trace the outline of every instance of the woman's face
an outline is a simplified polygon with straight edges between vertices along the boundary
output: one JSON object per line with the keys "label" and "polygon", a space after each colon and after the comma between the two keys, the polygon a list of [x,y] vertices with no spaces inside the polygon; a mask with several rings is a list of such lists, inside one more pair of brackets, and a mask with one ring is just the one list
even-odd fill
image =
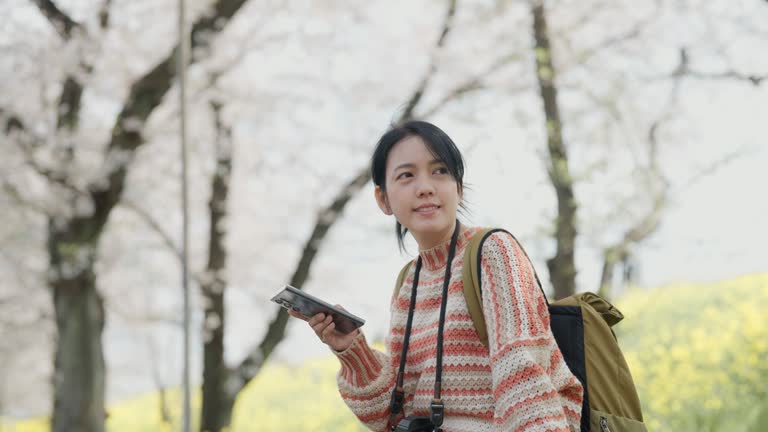
{"label": "woman's face", "polygon": [[409,136],[393,146],[388,155],[385,180],[386,192],[377,187],[375,193],[380,208],[386,214],[395,216],[399,222],[411,232],[422,250],[431,248],[450,238],[455,225],[457,209],[461,199],[457,183],[447,169],[444,163],[434,158],[420,136]]}

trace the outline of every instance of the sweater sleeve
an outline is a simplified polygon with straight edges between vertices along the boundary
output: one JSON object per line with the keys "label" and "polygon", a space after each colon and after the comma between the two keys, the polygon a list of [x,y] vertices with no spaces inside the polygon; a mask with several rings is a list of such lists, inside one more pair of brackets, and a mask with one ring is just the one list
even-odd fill
{"label": "sweater sleeve", "polygon": [[495,402],[494,420],[499,431],[578,431],[580,427],[582,396],[582,385],[569,370],[556,343],[549,324],[549,314],[544,297],[536,284],[531,264],[518,244],[508,233],[497,232],[490,235],[483,245],[481,263],[483,308],[488,334],[493,391]]}
{"label": "sweater sleeve", "polygon": [[346,350],[336,353],[341,363],[341,369],[337,377],[339,391],[344,401],[361,422],[374,431],[388,431],[391,393],[395,385],[396,373],[390,362],[389,356],[370,347],[361,331]]}

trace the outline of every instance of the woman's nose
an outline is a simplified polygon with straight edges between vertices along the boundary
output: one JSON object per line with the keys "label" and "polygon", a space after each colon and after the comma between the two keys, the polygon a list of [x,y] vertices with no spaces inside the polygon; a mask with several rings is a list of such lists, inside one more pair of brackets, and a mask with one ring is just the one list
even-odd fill
{"label": "woman's nose", "polygon": [[422,180],[418,182],[417,187],[417,195],[418,197],[433,195],[434,193],[434,187],[430,181],[428,179]]}

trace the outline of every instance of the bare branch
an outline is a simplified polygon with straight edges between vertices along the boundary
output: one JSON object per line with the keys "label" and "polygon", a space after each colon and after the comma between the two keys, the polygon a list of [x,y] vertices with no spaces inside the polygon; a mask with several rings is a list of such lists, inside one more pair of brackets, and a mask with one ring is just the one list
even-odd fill
{"label": "bare branch", "polygon": [[429,84],[437,69],[436,62],[437,55],[444,45],[448,35],[453,25],[453,21],[455,16],[457,0],[451,0],[445,17],[443,23],[441,32],[431,57],[429,66],[427,71],[409,100],[406,104],[404,109],[399,119],[396,123],[401,123],[410,120],[413,116],[414,110],[421,100],[428,87]]}
{"label": "bare branch", "polygon": [[[222,64],[214,67],[209,72],[208,84],[204,88],[196,89],[190,94],[188,102],[191,107],[210,97],[209,90],[216,88],[217,94],[221,94],[222,98],[230,102],[239,99],[251,103],[243,95],[241,89],[236,92],[225,92],[219,86],[219,81],[225,73],[239,66],[242,61],[246,59],[251,50],[257,47],[264,48],[270,44],[283,41],[293,33],[287,32],[268,36],[256,42],[243,42],[242,46],[233,57]],[[174,119],[179,119],[179,108],[175,107],[169,110],[163,110],[164,114],[158,121],[153,123],[165,126],[173,124]],[[254,28],[251,32],[242,39],[249,41],[258,28]]]}
{"label": "bare branch", "polygon": [[686,46],[679,47],[679,62],[671,73],[658,76],[653,76],[646,79],[649,82],[660,81],[672,78],[678,79],[683,78],[689,78],[702,80],[719,81],[743,81],[748,82],[754,86],[760,86],[764,81],[768,80],[768,74],[749,74],[741,72],[731,68],[716,72],[703,71],[697,70],[691,66],[692,62],[690,54]]}
{"label": "bare branch", "polygon": [[124,321],[132,323],[147,323],[168,325],[175,328],[182,328],[183,324],[182,319],[171,317],[165,314],[154,312],[137,313],[120,308],[114,302],[105,302],[105,305],[110,312],[110,316],[113,314],[120,317]]}
{"label": "bare branch", "polygon": [[659,165],[659,150],[658,133],[663,124],[672,119],[674,111],[679,99],[679,76],[676,76],[664,109],[659,116],[650,126],[647,133],[647,155],[648,165],[646,169],[650,179],[648,186],[652,195],[652,204],[647,213],[628,229],[620,240],[614,244],[604,248],[603,253],[603,265],[600,284],[597,292],[606,299],[612,294],[614,269],[619,262],[626,262],[630,255],[630,251],[632,247],[642,242],[659,228],[662,214],[666,206],[669,194],[670,184],[661,171]]}
{"label": "bare branch", "polygon": [[152,378],[159,396],[159,408],[161,421],[166,425],[171,426],[173,420],[168,406],[167,395],[167,386],[161,376],[160,369],[158,365],[158,361],[157,348],[151,336],[147,334],[146,340],[152,372]]}
{"label": "bare branch", "polygon": [[[484,80],[513,61],[521,59],[518,54],[512,54],[498,59],[481,73],[466,80],[451,90],[436,103],[417,116],[419,117],[426,118],[434,115],[451,102],[467,94],[484,89],[485,85]],[[529,84],[524,84],[512,90],[521,92],[529,89]]]}
{"label": "bare branch", "polygon": [[4,124],[3,128],[5,134],[15,133],[22,132],[26,132],[26,129],[22,120],[17,116],[13,114],[9,113],[4,109],[0,106],[0,120],[2,120]]}
{"label": "bare branch", "polygon": [[123,199],[120,203],[121,207],[130,210],[156,234],[160,237],[167,249],[175,255],[177,259],[182,260],[182,252],[173,239],[152,215],[135,203],[127,199]]}
{"label": "bare branch", "polygon": [[[34,156],[34,151],[43,145],[44,139],[33,134],[26,126],[21,118],[14,114],[9,113],[0,107],[0,120],[5,124],[4,129],[6,136],[12,139],[17,145],[24,155],[25,163],[29,166],[37,173],[45,178],[52,183],[57,184],[76,194],[83,193],[70,183],[65,173],[40,165]],[[13,189],[13,185],[4,185],[13,196],[17,196]]]}
{"label": "bare branch", "polygon": [[100,9],[99,14],[99,23],[102,30],[106,30],[108,28],[110,21],[110,9],[112,0],[104,0]]}
{"label": "bare branch", "polygon": [[595,15],[595,11],[605,10],[610,3],[611,2],[602,0],[604,1],[599,1],[594,4],[584,8],[584,12],[579,15],[569,23],[563,26],[557,31],[553,31],[552,34],[555,37],[561,37],[565,35],[573,34],[580,30],[584,26],[594,19]]}
{"label": "bare branch", "polygon": [[[122,207],[133,212],[143,222],[156,234],[158,235],[166,247],[178,260],[182,261],[182,253],[180,248],[175,242],[171,236],[152,215],[135,203],[124,198],[120,203]],[[192,272],[191,277],[198,285],[202,286],[203,282],[199,274],[193,273]]]}
{"label": "bare branch", "polygon": [[[644,29],[655,20],[658,15],[659,4],[657,2],[656,9],[647,16],[639,20],[631,27],[620,33],[605,39],[593,46],[585,49],[572,56],[579,64],[586,63],[589,59],[595,55],[605,51],[606,49],[629,41],[635,39],[640,36]],[[562,39],[570,50],[574,49],[568,37],[566,36],[570,32],[562,32]],[[569,65],[563,65],[564,67]]]}
{"label": "bare branch", "polygon": [[65,13],[51,0],[32,0],[32,1],[46,17],[54,28],[64,40],[69,40],[72,36],[73,30],[81,28],[81,25],[73,20]]}
{"label": "bare branch", "polygon": [[[81,99],[84,87],[81,81],[75,73],[69,73],[64,81],[58,105],[57,118],[57,129],[75,130],[78,124],[81,104]],[[82,25],[76,22],[65,13],[51,0],[32,0],[60,35],[64,41],[70,41],[74,34],[75,30],[84,31]],[[66,175],[64,168],[59,172],[38,169],[38,172],[52,181],[67,186]],[[74,143],[70,140],[64,147],[62,154],[61,166],[65,167],[71,165],[74,155]],[[87,73],[91,73],[92,67],[81,59],[79,67]]]}
{"label": "bare branch", "polygon": [[28,318],[23,321],[12,320],[5,314],[0,314],[0,328],[19,331],[19,330],[39,328],[42,323],[49,322],[53,319],[52,315],[41,310],[33,316]]}
{"label": "bare branch", "polygon": [[[370,171],[367,166],[359,170],[355,175],[341,190],[330,205],[320,211],[315,225],[311,234],[305,243],[303,251],[289,283],[293,286],[302,288],[309,276],[309,272],[315,257],[326,235],[335,222],[340,219],[347,204],[358,191],[372,179]],[[266,334],[260,344],[252,350],[233,372],[237,385],[232,387],[233,394],[237,394],[258,372],[263,364],[283,338],[288,320],[288,316],[284,309],[280,309],[277,315],[269,325]],[[395,124],[399,124],[411,118],[416,107],[420,102],[431,78],[437,72],[433,54],[433,58],[426,74],[410,98],[404,110]],[[440,50],[444,45],[452,25],[456,8],[456,0],[451,0],[443,23],[441,32],[436,44],[436,51]]]}
{"label": "bare branch", "polygon": [[[104,185],[92,184],[91,195],[95,209],[95,221],[94,228],[98,231],[104,225],[111,210],[118,202],[122,194],[129,165],[135,152],[144,142],[142,132],[149,116],[161,102],[176,78],[175,65],[179,48],[177,44],[169,55],[132,85],[123,108],[117,116],[106,152],[106,160],[110,170],[103,174],[108,178]],[[245,4],[246,0],[220,0],[211,6],[212,13],[201,18],[192,26],[191,36],[191,46],[193,53],[196,48],[208,46],[211,39],[210,35],[220,32],[234,15]],[[194,55],[190,61],[195,62]]]}
{"label": "bare branch", "polygon": [[712,161],[693,175],[693,176],[683,183],[681,189],[685,189],[691,187],[703,179],[714,174],[714,173],[737,160],[746,157],[748,154],[748,146],[741,146],[741,147],[718,158]]}
{"label": "bare branch", "polygon": [[768,74],[762,75],[745,74],[731,69],[725,71],[713,73],[709,72],[700,72],[689,69],[685,75],[692,78],[707,80],[725,80],[748,81],[755,86],[760,86],[763,81],[768,80]]}
{"label": "bare branch", "polygon": [[3,177],[0,181],[2,188],[10,198],[14,200],[17,203],[25,207],[35,211],[43,215],[49,216],[50,212],[44,207],[25,198],[25,194],[22,193],[17,186],[13,184]]}

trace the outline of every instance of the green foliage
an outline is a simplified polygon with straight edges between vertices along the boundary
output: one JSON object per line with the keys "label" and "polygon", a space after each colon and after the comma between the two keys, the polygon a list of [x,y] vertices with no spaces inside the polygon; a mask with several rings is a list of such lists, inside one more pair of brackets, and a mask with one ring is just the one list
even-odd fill
{"label": "green foliage", "polygon": [[[768,396],[765,391],[768,372],[768,329],[764,315],[768,307],[768,274],[753,275],[709,285],[682,285],[659,288],[651,291],[633,291],[616,303],[627,318],[615,328],[640,393],[646,423],[650,430],[755,432],[768,430]],[[361,432],[366,430],[349,411],[338,394],[335,379],[339,366],[333,355],[323,359],[308,361],[301,368],[270,363],[241,394],[236,404],[231,431],[240,432],[268,432],[285,430]],[[109,409],[108,430],[112,432],[155,431],[179,431],[179,391],[170,391],[166,398],[173,423],[162,423],[158,392],[112,405]],[[40,432],[48,430],[47,418],[14,423],[2,430],[16,432]],[[194,399],[193,410],[199,413],[199,393]]]}

